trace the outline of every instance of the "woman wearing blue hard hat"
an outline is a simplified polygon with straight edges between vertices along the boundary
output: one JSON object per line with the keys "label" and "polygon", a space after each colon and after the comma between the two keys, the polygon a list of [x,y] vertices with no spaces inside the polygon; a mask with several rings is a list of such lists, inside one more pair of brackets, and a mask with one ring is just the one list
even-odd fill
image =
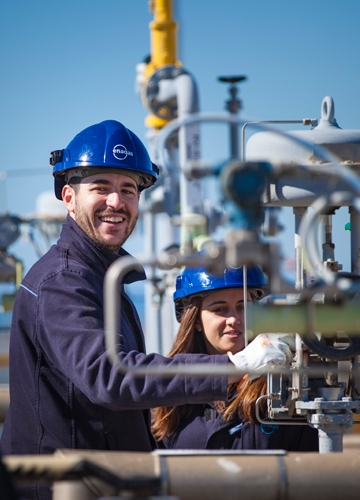
{"label": "woman wearing blue hard hat", "polygon": [[[255,415],[255,403],[258,397],[267,393],[267,380],[263,376],[254,380],[249,377],[238,384],[229,384],[228,389],[228,402],[217,402],[157,408],[153,412],[153,422],[152,431],[160,447],[179,449],[284,449],[290,451],[318,451],[318,436],[316,430],[306,426],[270,424],[266,425],[258,422]],[[239,367],[258,365],[268,349],[280,347],[286,355],[288,364],[292,355],[286,343],[271,335],[260,335],[245,348],[243,307],[244,307],[243,268],[225,269],[222,276],[211,275],[204,266],[196,269],[186,269],[177,279],[174,299],[177,318],[180,323],[180,327],[169,356],[181,353],[228,354],[232,362]],[[247,299],[249,303],[259,300],[269,292],[266,278],[259,266],[247,268]],[[261,409],[265,415],[266,402]]]}

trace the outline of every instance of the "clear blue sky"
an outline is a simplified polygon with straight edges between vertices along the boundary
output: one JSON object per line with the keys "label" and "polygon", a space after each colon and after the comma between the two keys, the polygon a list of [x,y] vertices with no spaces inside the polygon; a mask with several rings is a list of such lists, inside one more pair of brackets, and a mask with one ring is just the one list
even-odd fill
{"label": "clear blue sky", "polygon": [[[0,206],[13,214],[23,214],[35,211],[35,200],[40,193],[54,186],[48,161],[50,150],[65,148],[72,138],[85,127],[106,119],[120,120],[146,142],[144,119],[147,113],[134,91],[135,67],[150,51],[149,23],[152,19],[147,0],[14,0],[0,4],[1,63],[0,122],[1,131],[0,171],[7,170],[10,176],[6,182],[6,199],[0,200]],[[360,2],[356,0],[305,0],[301,1],[279,0],[174,0],[176,19],[179,23],[179,57],[185,68],[193,74],[198,83],[201,111],[223,111],[227,88],[216,80],[219,75],[245,74],[249,80],[241,85],[242,113],[246,118],[260,120],[279,119],[319,118],[322,99],[328,95],[334,97],[337,121],[342,128],[360,129],[360,97],[359,36]],[[203,141],[203,156],[213,160],[227,155],[227,135],[213,127]],[[33,262],[36,256],[28,244],[18,240],[9,250],[24,260],[26,270]],[[339,250],[347,252],[348,233],[344,238],[343,224],[348,218],[345,213],[338,234],[345,243],[339,244]],[[285,236],[285,252],[291,252],[294,236]],[[30,175],[42,168],[49,170],[43,175]],[[25,170],[10,177],[18,169]],[[127,249],[134,251],[130,241]]]}

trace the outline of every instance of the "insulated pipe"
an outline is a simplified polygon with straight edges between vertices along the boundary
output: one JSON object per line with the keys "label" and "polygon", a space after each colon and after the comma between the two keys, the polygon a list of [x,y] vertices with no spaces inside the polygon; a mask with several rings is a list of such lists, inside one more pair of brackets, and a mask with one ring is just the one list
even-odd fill
{"label": "insulated pipe", "polygon": [[[93,470],[100,469],[100,477],[105,477],[107,471],[112,483],[116,483],[114,476],[119,478],[119,485],[123,483],[135,484],[137,489],[132,490],[136,499],[140,484],[148,485],[145,496],[171,496],[183,500],[233,500],[239,498],[243,500],[304,500],[337,500],[342,497],[348,500],[358,500],[360,488],[360,454],[327,454],[286,452],[282,450],[244,451],[223,450],[225,451],[167,450],[152,453],[60,450],[53,456],[12,456],[4,457],[4,461],[9,471],[15,474],[15,480],[24,479],[29,483],[45,477],[48,481],[55,480],[53,487],[53,500],[93,500],[103,497],[111,497],[121,495],[122,490],[100,479],[88,476],[80,480],[68,481],[59,469],[71,462],[70,472],[76,470],[76,456],[80,464],[85,462],[93,464]],[[42,459],[41,475],[36,473],[40,465],[39,459]]]}

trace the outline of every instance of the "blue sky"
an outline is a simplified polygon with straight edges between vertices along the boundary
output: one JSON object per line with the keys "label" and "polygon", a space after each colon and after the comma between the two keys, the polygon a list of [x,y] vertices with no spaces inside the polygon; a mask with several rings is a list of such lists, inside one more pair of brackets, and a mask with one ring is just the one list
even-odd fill
{"label": "blue sky", "polygon": [[[37,195],[54,187],[48,160],[50,151],[64,148],[78,132],[90,125],[106,119],[120,120],[146,142],[146,129],[144,122],[147,112],[134,91],[135,67],[150,51],[149,23],[153,17],[148,11],[148,0],[14,0],[0,4],[1,63],[0,122],[1,131],[0,171],[7,170],[9,177],[1,186],[0,208],[14,214],[34,213]],[[198,84],[201,111],[223,112],[227,91],[226,86],[216,81],[219,75],[247,75],[248,80],[241,85],[242,113],[247,119],[266,120],[297,119],[306,117],[319,118],[322,99],[328,95],[334,97],[337,122],[343,128],[360,129],[360,70],[358,65],[360,4],[357,0],[249,1],[235,0],[175,0],[175,17],[179,24],[179,57],[185,68],[193,74]],[[228,151],[228,139],[224,126],[205,129],[202,144],[203,156],[213,161],[226,158]],[[338,222],[334,220],[335,233],[339,238],[336,257],[347,265],[349,236],[342,227],[349,218],[345,210]],[[8,250],[24,260],[26,271],[36,258],[29,244],[21,239]],[[282,235],[284,253],[291,254],[293,245],[292,218],[284,213],[283,219],[289,230]],[[134,251],[134,245],[129,239],[128,250]]]}

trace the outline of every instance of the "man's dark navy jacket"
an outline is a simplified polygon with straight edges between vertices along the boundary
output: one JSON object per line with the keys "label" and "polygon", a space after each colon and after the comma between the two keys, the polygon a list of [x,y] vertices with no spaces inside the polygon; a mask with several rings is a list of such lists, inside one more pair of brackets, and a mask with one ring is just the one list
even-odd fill
{"label": "man's dark navy jacket", "polygon": [[[22,282],[15,303],[10,340],[10,405],[2,434],[1,449],[3,454],[48,454],[59,448],[108,450],[149,451],[155,446],[149,430],[149,408],[227,399],[227,377],[215,377],[193,378],[188,376],[134,378],[120,373],[109,363],[104,345],[103,294],[104,276],[110,264],[120,256],[98,248],[69,216],[67,222],[63,227],[60,239],[31,269]],[[121,337],[118,341],[123,361],[132,366],[148,365],[153,366],[201,362],[210,365],[229,362],[227,356],[208,356],[197,354],[181,354],[169,359],[156,354],[145,355],[144,339],[137,312],[122,289]],[[143,273],[132,272],[126,278],[126,284],[146,277]],[[39,498],[33,491],[31,498]]]}

